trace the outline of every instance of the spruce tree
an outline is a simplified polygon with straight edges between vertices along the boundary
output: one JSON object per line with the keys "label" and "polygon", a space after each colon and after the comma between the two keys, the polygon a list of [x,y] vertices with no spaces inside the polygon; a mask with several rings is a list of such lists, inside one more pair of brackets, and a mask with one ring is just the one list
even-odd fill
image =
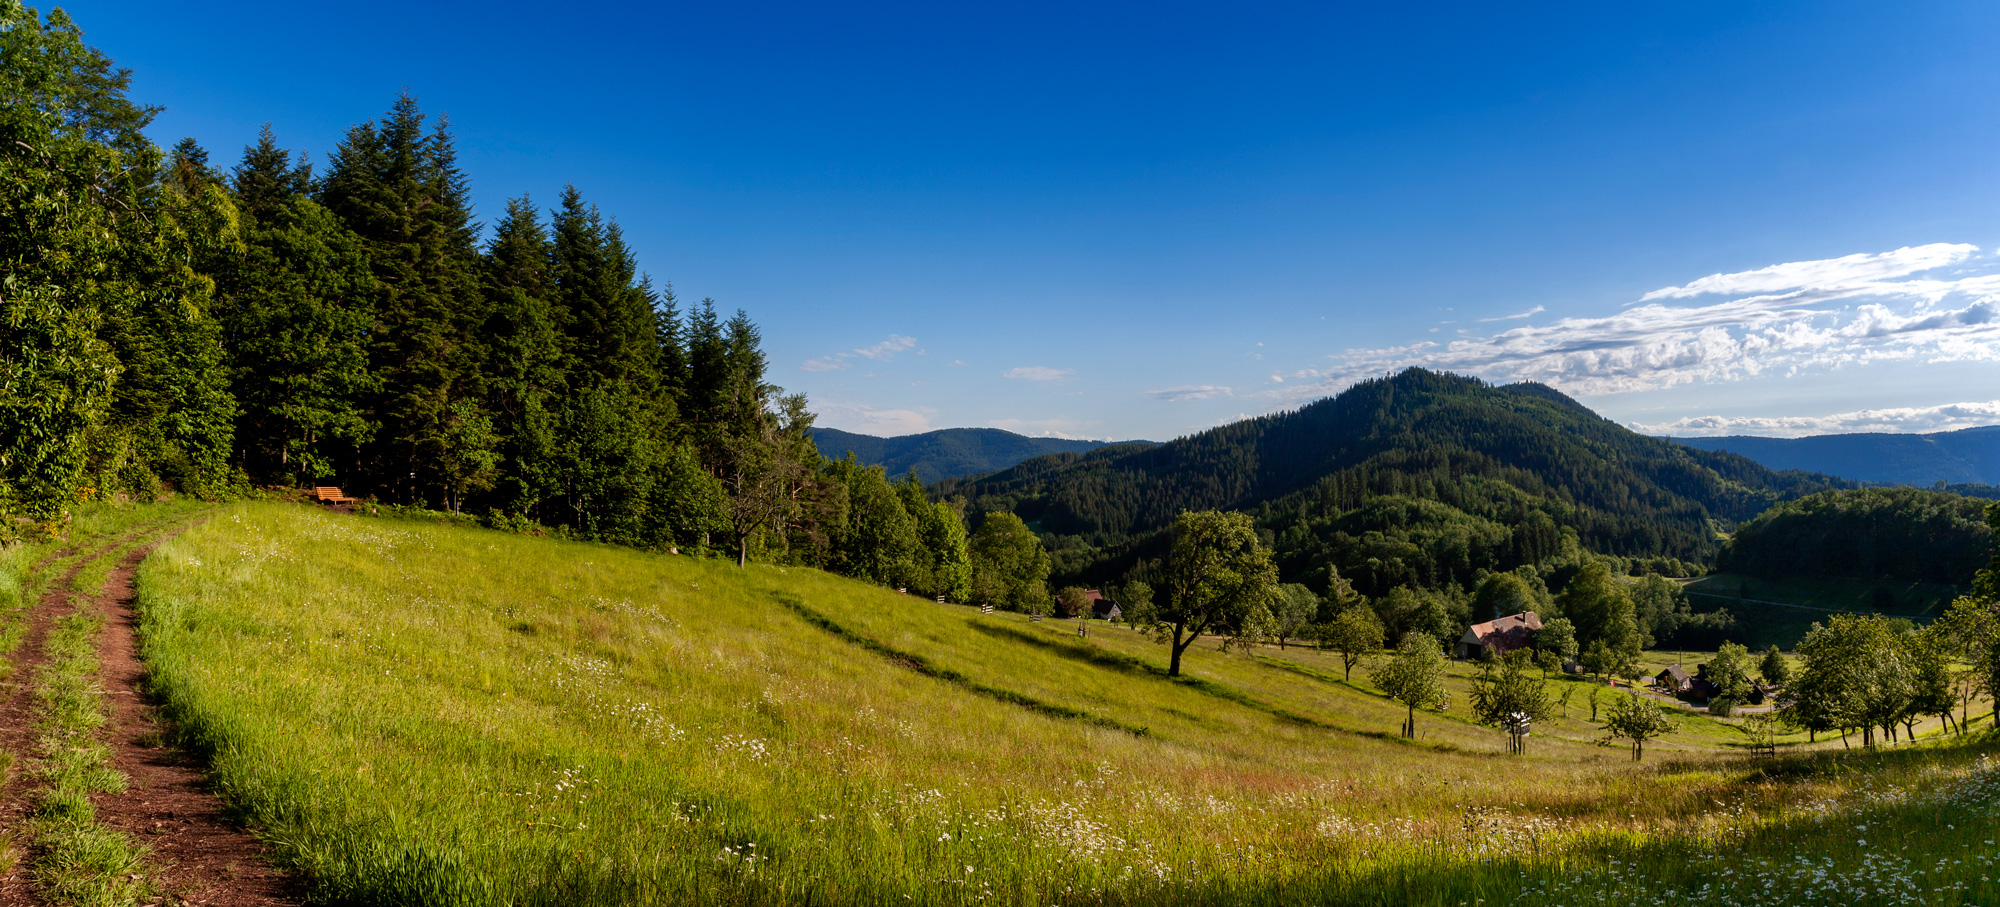
{"label": "spruce tree", "polygon": [[479,351],[473,344],[474,328],[486,320],[475,274],[477,262],[467,180],[458,168],[447,119],[428,127],[414,97],[405,93],[378,125],[370,121],[351,128],[331,157],[320,200],[367,243],[378,288],[370,353],[371,367],[381,384],[371,407],[381,427],[368,451],[366,469],[376,484],[375,491],[398,500],[442,500],[445,465],[477,453],[463,449],[471,436],[460,430],[467,415],[460,401],[480,398]]}
{"label": "spruce tree", "polygon": [[366,353],[376,288],[365,243],[304,192],[308,181],[302,167],[295,169],[267,125],[232,173],[234,195],[244,216],[245,251],[224,278],[222,319],[231,356],[234,393],[239,402],[240,461],[254,474],[265,479],[298,482],[333,477],[353,468],[358,448],[372,439],[377,427],[366,407],[378,386]]}
{"label": "spruce tree", "polygon": [[509,201],[506,212],[498,224],[483,263],[483,277],[488,309],[482,371],[503,462],[496,488],[496,508],[543,519],[543,502],[561,493],[563,469],[555,408],[566,395],[562,345],[556,324],[550,269],[553,249],[531,200],[526,196]]}

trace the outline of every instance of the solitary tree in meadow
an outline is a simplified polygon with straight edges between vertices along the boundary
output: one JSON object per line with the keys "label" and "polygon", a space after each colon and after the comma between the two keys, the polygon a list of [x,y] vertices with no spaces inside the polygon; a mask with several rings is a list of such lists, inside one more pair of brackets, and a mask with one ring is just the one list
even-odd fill
{"label": "solitary tree in meadow", "polygon": [[1373,682],[1392,698],[1406,705],[1407,715],[1400,732],[1406,737],[1414,737],[1414,713],[1418,708],[1443,709],[1448,705],[1448,692],[1443,682],[1447,661],[1436,638],[1422,631],[1413,631],[1405,637],[1395,656],[1379,666],[1371,675]]}
{"label": "solitary tree in meadow", "polygon": [[1317,613],[1320,604],[1318,596],[1304,585],[1293,583],[1279,586],[1269,605],[1270,619],[1266,627],[1267,635],[1277,640],[1283,650],[1287,641],[1305,634]]}
{"label": "solitary tree in meadow", "polygon": [[1316,628],[1321,646],[1339,651],[1344,670],[1343,679],[1351,679],[1351,671],[1361,658],[1383,648],[1385,638],[1382,623],[1373,610],[1364,605],[1356,605],[1341,612],[1331,621]]}
{"label": "solitary tree in meadow", "polygon": [[1652,700],[1635,693],[1627,696],[1617,698],[1606,713],[1605,729],[1612,738],[1630,741],[1635,762],[1643,759],[1643,745],[1646,740],[1660,737],[1672,730],[1673,725],[1667,715]]}
{"label": "solitary tree in meadow", "polygon": [[1501,728],[1510,734],[1510,753],[1518,754],[1525,751],[1525,738],[1532,722],[1547,719],[1554,707],[1547,689],[1547,681],[1535,673],[1529,652],[1517,651],[1498,658],[1483,661],[1473,683],[1471,704],[1475,717],[1482,723]]}
{"label": "solitary tree in meadow", "polygon": [[1171,646],[1169,676],[1179,676],[1183,653],[1202,633],[1240,634],[1259,617],[1276,590],[1276,570],[1247,513],[1181,512],[1173,527],[1171,552],[1164,569],[1158,600],[1149,611],[1150,629],[1159,640]]}

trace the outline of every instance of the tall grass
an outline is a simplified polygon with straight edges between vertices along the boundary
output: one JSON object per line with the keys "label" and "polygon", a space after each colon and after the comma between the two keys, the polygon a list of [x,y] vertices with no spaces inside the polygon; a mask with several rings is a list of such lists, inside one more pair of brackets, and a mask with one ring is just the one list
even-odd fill
{"label": "tall grass", "polygon": [[[1190,653],[1187,682],[1162,677],[1159,648],[1130,631],[1099,629],[1079,640],[1064,627],[944,606],[809,570],[733,565],[444,526],[362,519],[284,505],[243,504],[161,548],[141,572],[143,652],[185,744],[209,754],[217,784],[326,902],[458,904],[800,903],[1538,903],[1588,892],[1597,904],[1685,900],[1727,866],[1695,859],[1706,853],[1828,853],[1844,872],[1860,858],[1836,834],[1855,809],[1906,809],[1913,834],[1936,823],[1930,809],[1992,812],[1984,794],[1921,809],[1883,794],[1916,783],[1986,790],[1974,747],[1915,749],[1892,760],[1804,754],[1774,768],[1720,751],[1703,734],[1689,734],[1675,760],[1635,766],[1573,718],[1516,759],[1461,710],[1421,720],[1418,745],[1387,737],[1392,708],[1314,652]],[[2000,894],[1977,887],[1954,904]]]}

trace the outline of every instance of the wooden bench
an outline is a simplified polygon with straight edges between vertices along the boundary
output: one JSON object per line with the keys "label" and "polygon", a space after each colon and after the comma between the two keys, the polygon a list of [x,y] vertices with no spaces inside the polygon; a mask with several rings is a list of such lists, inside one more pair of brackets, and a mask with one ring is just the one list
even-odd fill
{"label": "wooden bench", "polygon": [[328,504],[349,504],[354,503],[358,500],[348,496],[338,487],[330,487],[320,486],[314,488],[314,497],[319,503]]}

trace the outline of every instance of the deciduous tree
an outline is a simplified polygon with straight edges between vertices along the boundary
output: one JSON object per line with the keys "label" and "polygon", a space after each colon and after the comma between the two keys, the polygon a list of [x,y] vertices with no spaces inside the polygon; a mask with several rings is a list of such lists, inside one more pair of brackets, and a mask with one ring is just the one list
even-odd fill
{"label": "deciduous tree", "polygon": [[1161,596],[1149,614],[1154,635],[1171,646],[1169,675],[1178,677],[1184,650],[1204,633],[1218,633],[1233,637],[1244,631],[1272,597],[1277,583],[1276,570],[1247,513],[1184,512],[1175,520],[1169,557],[1163,572],[1163,587],[1155,591]]}
{"label": "deciduous tree", "polygon": [[1448,663],[1436,638],[1420,631],[1405,636],[1394,657],[1379,665],[1371,675],[1371,680],[1388,695],[1406,706],[1406,719],[1400,731],[1406,737],[1415,737],[1414,713],[1419,708],[1442,710],[1449,704],[1449,694],[1444,682],[1445,669]]}
{"label": "deciduous tree", "polygon": [[1351,679],[1352,668],[1364,657],[1381,649],[1385,640],[1382,624],[1371,609],[1361,604],[1340,612],[1333,620],[1317,627],[1321,646],[1339,651],[1343,667],[1343,679]]}

